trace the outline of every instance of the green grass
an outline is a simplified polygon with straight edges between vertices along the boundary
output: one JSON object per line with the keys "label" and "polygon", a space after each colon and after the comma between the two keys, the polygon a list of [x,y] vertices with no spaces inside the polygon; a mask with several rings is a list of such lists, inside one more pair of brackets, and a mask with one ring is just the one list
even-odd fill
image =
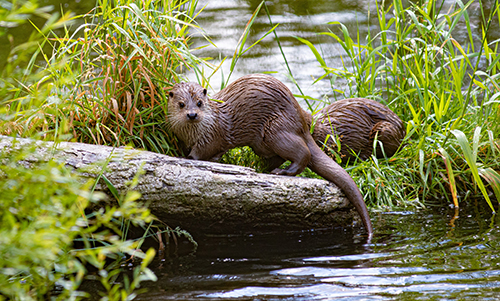
{"label": "green grass", "polygon": [[[330,68],[312,42],[297,38],[309,47],[324,71],[324,75],[317,80],[329,80],[334,88],[336,79],[343,78],[349,85],[347,94],[337,89],[333,91],[339,98],[362,97],[374,99],[385,103],[406,122],[407,135],[404,149],[388,160],[372,159],[347,169],[360,187],[367,201],[377,208],[390,209],[394,207],[418,207],[444,200],[457,206],[468,198],[481,195],[494,212],[489,193],[493,193],[499,199],[500,141],[500,73],[499,41],[489,41],[487,37],[494,21],[498,28],[500,9],[498,1],[494,1],[488,11],[480,0],[479,5],[482,17],[479,42],[474,36],[469,23],[469,10],[473,0],[461,5],[455,4],[449,12],[433,0],[403,7],[401,0],[395,0],[377,7],[378,29],[370,31],[365,38],[349,31],[343,24],[333,21],[331,31],[318,33],[330,37],[342,46],[345,52],[342,56],[343,69]],[[468,37],[462,44],[454,38],[454,29],[466,25]]]}
{"label": "green grass", "polygon": [[[116,146],[128,145],[157,152],[178,155],[175,138],[166,129],[165,110],[168,90],[182,79],[181,72],[188,68],[197,69],[201,60],[191,54],[189,32],[193,28],[198,28],[194,20],[197,1],[142,1],[138,2],[122,0],[112,1],[100,0],[93,11],[83,16],[72,16],[68,14],[56,24],[48,25],[38,30],[43,38],[35,42],[45,45],[49,43],[53,50],[52,54],[34,52],[27,69],[28,75],[39,71],[36,77],[23,77],[23,85],[11,81],[5,87],[9,96],[3,103],[9,107],[9,122],[2,124],[0,132],[13,135],[15,129],[24,137],[36,136],[49,140],[70,140],[88,143]],[[68,27],[68,21],[84,21],[78,28]],[[42,66],[35,65],[41,56],[44,61]],[[56,28],[64,33],[54,34]]]}

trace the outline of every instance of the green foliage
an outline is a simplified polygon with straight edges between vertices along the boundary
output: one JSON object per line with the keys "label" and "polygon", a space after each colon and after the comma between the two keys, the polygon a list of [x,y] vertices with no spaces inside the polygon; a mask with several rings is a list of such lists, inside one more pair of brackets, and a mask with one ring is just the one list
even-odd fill
{"label": "green foliage", "polygon": [[267,172],[267,166],[265,160],[263,160],[254,153],[250,147],[238,147],[240,148],[235,148],[228,151],[221,159],[221,163],[238,165],[243,166],[250,166],[258,172]]}
{"label": "green foliage", "polygon": [[[498,158],[500,130],[499,122],[500,104],[499,70],[500,64],[499,41],[488,41],[488,35],[492,22],[499,22],[500,6],[497,0],[487,9],[480,0],[479,5],[483,19],[479,42],[469,25],[469,10],[474,1],[463,4],[459,1],[445,12],[442,2],[432,0],[426,1],[421,5],[410,5],[406,8],[400,0],[377,3],[378,30],[369,32],[365,39],[350,33],[344,25],[334,22],[341,34],[332,31],[319,33],[329,36],[343,47],[345,54],[342,58],[344,69],[335,69],[330,67],[313,44],[303,39],[298,39],[308,45],[325,72],[319,80],[329,80],[334,87],[337,79],[341,78],[347,81],[349,88],[333,90],[337,97],[368,97],[385,103],[408,123],[404,149],[389,160],[377,160],[373,158],[368,162],[361,162],[349,170],[367,198],[379,207],[404,206],[421,206],[424,200],[439,200],[444,196],[458,205],[458,198],[477,193],[476,186],[491,207],[487,188],[481,180],[480,174],[496,192],[500,184],[498,174],[500,163]],[[454,36],[456,28],[464,25],[467,29],[467,39],[461,44]],[[467,138],[474,136],[472,149]]]}
{"label": "green foliage", "polygon": [[[92,15],[78,16],[63,12],[62,18],[49,7],[39,7],[37,0],[7,2],[0,1],[0,36],[6,33],[5,27],[13,27],[28,21],[33,14],[46,19],[46,24],[36,29],[27,42],[12,49],[0,80],[0,134],[39,138],[50,140],[74,139],[79,141],[120,145],[131,143],[140,147],[169,152],[175,141],[165,134],[160,126],[165,122],[163,101],[165,92],[178,77],[177,72],[198,60],[188,52],[187,28],[192,26],[196,1],[142,1],[136,5],[134,1],[99,1]],[[179,229],[157,230],[151,235],[154,218],[144,204],[138,202],[140,194],[133,191],[139,175],[132,180],[130,190],[122,195],[107,182],[118,203],[104,203],[102,194],[93,192],[92,182],[85,184],[62,165],[53,161],[36,165],[29,159],[39,154],[34,147],[14,151],[3,149],[0,156],[0,300],[80,300],[87,295],[77,290],[84,279],[98,280],[103,285],[102,300],[132,300],[139,291],[140,281],[155,280],[156,276],[147,268],[156,253],[153,249],[144,253],[139,249],[146,237],[164,235],[168,237],[183,235],[190,238],[189,234]],[[130,226],[145,228],[144,235],[137,240],[126,239]],[[124,273],[123,260],[128,257],[138,260],[131,273]],[[85,22],[75,31],[70,31],[69,25]],[[53,52],[49,54],[43,51],[48,46]]]}
{"label": "green foliage", "polygon": [[[61,44],[56,55],[57,60],[70,53],[70,64],[80,67],[76,71],[82,75],[75,83],[75,87],[72,94],[74,114],[70,113],[70,124],[78,141],[100,144],[123,145],[130,144],[134,146],[162,153],[175,153],[175,149],[171,149],[174,144],[172,137],[165,129],[166,122],[163,102],[167,99],[166,92],[179,78],[178,72],[185,66],[195,66],[200,61],[190,53],[187,35],[189,27],[195,26],[192,19],[196,2],[178,1],[143,1],[136,4],[130,1],[117,1],[111,5],[105,1],[100,1],[93,15],[86,17],[87,22],[83,31],[83,38],[73,39]],[[188,6],[182,11],[182,5]]]}
{"label": "green foliage", "polygon": [[[79,286],[88,273],[88,266],[97,269],[102,283],[108,283],[121,274],[120,264],[123,255],[135,256],[143,259],[142,264],[137,266],[132,283],[118,283],[106,288],[109,295],[130,296],[143,280],[155,280],[156,278],[147,267],[154,254],[154,250],[150,250],[145,254],[136,248],[140,242],[122,239],[122,233],[119,229],[121,222],[119,218],[125,219],[136,225],[143,225],[152,221],[149,211],[137,202],[138,194],[131,192],[125,195],[118,206],[107,206],[88,215],[85,211],[103,198],[102,194],[90,192],[91,183],[83,185],[81,181],[61,164],[51,161],[41,164],[30,164],[30,158],[36,155],[34,148],[11,152],[5,151],[0,154],[0,218],[2,227],[0,229],[0,299],[5,298],[25,300],[45,300],[54,299],[61,300],[78,299],[86,294],[78,291]],[[73,241],[79,241],[85,248],[75,249]]]}
{"label": "green foliage", "polygon": [[[2,11],[0,11],[0,34],[6,34],[5,26],[13,27],[26,22],[32,14],[48,19],[42,28],[38,28],[30,37],[28,41],[13,48],[8,56],[6,65],[2,71],[2,75],[0,79],[0,134],[19,134],[25,132],[35,133],[40,136],[45,133],[38,134],[37,130],[48,130],[47,120],[53,120],[53,116],[57,113],[57,107],[60,103],[59,99],[51,95],[52,81],[50,81],[52,68],[45,70],[39,70],[35,65],[41,50],[47,43],[46,36],[55,30],[61,28],[64,24],[68,24],[71,18],[71,14],[66,14],[59,18],[57,13],[53,14],[47,13],[53,9],[49,7],[39,8],[36,0],[29,1],[17,1],[4,5],[5,0],[2,4]],[[41,112],[41,108],[46,108],[46,114]],[[54,127],[61,127],[60,122]],[[34,129],[35,123],[39,127]],[[59,68],[63,64],[59,63]]]}

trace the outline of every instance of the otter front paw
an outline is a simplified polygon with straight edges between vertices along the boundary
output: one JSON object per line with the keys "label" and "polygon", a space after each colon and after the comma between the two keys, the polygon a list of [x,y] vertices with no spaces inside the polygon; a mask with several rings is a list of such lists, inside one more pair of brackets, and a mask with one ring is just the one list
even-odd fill
{"label": "otter front paw", "polygon": [[187,159],[196,160],[200,160],[200,157],[191,151],[189,155],[186,157]]}

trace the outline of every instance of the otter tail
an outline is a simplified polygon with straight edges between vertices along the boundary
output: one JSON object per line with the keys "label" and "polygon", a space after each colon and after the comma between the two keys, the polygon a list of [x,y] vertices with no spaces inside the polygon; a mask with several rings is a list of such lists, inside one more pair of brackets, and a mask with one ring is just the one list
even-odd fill
{"label": "otter tail", "polygon": [[307,140],[307,146],[309,147],[311,154],[311,160],[309,166],[316,173],[327,180],[332,182],[340,188],[355,207],[361,218],[365,228],[371,238],[373,231],[372,225],[366,205],[359,189],[348,173],[339,165],[325,154],[316,144],[311,136]]}

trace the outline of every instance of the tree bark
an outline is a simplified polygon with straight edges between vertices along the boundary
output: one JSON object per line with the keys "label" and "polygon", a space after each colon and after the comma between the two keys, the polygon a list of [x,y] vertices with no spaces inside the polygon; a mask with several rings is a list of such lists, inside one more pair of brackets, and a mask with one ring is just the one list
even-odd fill
{"label": "tree bark", "polygon": [[[37,150],[27,161],[32,162],[42,162],[54,159],[72,168],[84,178],[97,178],[105,165],[104,175],[120,193],[127,190],[127,184],[141,168],[144,172],[135,190],[142,194],[140,200],[148,204],[152,213],[171,227],[179,226],[192,233],[215,234],[237,233],[259,231],[274,231],[303,230],[347,226],[351,226],[359,217],[354,208],[339,189],[333,184],[324,180],[263,174],[259,174],[250,168],[231,165],[177,158],[147,151],[67,142],[55,143],[0,136],[0,149],[4,150],[23,148],[35,143]],[[96,189],[112,196],[104,181],[100,180]]]}

